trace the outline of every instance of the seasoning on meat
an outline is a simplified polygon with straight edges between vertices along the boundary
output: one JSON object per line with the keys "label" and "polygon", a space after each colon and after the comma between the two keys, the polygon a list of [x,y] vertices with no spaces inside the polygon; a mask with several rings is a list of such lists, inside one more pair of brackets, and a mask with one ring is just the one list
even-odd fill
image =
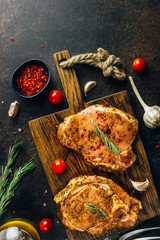
{"label": "seasoning on meat", "polygon": [[[138,218],[139,210],[142,209],[142,205],[139,200],[128,195],[121,187],[116,184],[111,180],[104,177],[93,175],[95,176],[82,176],[72,179],[66,187],[60,192],[55,196],[54,201],[58,204],[59,210],[58,214],[61,220],[64,225],[72,230],[85,231],[95,235],[99,234],[103,234],[112,229],[117,228],[129,228],[133,226],[136,222]],[[98,210],[101,212],[92,211],[88,206],[92,206],[92,210]]]}
{"label": "seasoning on meat", "polygon": [[[136,159],[136,155],[133,153],[131,145],[135,138],[138,130],[138,121],[132,116],[122,111],[112,107],[108,107],[101,105],[97,104],[89,107],[78,113],[74,115],[65,118],[64,122],[59,125],[58,130],[58,136],[62,144],[66,145],[68,148],[73,149],[77,151],[83,155],[86,162],[91,166],[99,168],[99,169],[107,172],[116,171],[124,171],[133,164]],[[110,151],[110,146],[107,146],[104,140],[100,135],[98,136],[93,121],[99,130],[105,135],[106,135],[110,142],[113,143],[112,146],[116,146],[120,154],[116,154],[114,151]]]}

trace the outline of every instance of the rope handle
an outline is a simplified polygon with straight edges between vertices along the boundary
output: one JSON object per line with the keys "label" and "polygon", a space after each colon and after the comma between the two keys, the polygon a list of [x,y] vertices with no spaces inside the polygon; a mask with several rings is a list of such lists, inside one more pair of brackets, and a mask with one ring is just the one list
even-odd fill
{"label": "rope handle", "polygon": [[121,81],[125,79],[126,78],[125,69],[123,65],[121,60],[113,55],[109,55],[108,51],[105,50],[101,48],[98,48],[97,50],[97,54],[95,53],[87,53],[74,56],[69,59],[65,61],[62,61],[59,66],[62,68],[67,68],[71,67],[75,64],[88,64],[92,66],[98,67],[102,70],[104,77],[108,77],[111,76],[116,79]]}

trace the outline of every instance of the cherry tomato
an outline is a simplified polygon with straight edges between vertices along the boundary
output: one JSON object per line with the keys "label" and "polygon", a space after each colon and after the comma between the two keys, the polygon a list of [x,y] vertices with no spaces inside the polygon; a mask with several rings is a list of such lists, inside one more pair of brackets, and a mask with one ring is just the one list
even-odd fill
{"label": "cherry tomato", "polygon": [[146,63],[144,59],[142,58],[136,58],[133,63],[133,66],[134,70],[139,72],[143,71],[146,67]]}
{"label": "cherry tomato", "polygon": [[52,165],[52,169],[56,174],[60,174],[64,172],[66,168],[66,164],[62,159],[58,159],[54,161]]}
{"label": "cherry tomato", "polygon": [[50,102],[50,103],[55,104],[60,104],[60,103],[62,100],[62,93],[58,90],[51,90],[49,93],[48,98]]}
{"label": "cherry tomato", "polygon": [[51,219],[49,218],[44,218],[46,219],[42,219],[40,223],[40,227],[41,231],[45,232],[49,232],[52,228],[53,227],[53,223]]}

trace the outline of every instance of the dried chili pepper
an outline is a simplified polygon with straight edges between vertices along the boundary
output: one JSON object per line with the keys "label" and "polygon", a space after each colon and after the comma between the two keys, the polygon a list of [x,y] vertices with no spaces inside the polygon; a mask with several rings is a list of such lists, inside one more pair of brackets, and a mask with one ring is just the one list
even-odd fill
{"label": "dried chili pepper", "polygon": [[35,65],[29,65],[24,69],[23,69],[20,76],[18,77],[17,82],[18,86],[21,90],[23,92],[29,95],[31,95],[39,92],[45,85],[47,81],[48,77],[48,75],[43,66]]}
{"label": "dried chili pepper", "polygon": [[13,41],[14,41],[14,38],[13,37],[9,37],[10,40]]}
{"label": "dried chili pepper", "polygon": [[106,106],[110,106],[110,103],[106,102],[105,103]]}

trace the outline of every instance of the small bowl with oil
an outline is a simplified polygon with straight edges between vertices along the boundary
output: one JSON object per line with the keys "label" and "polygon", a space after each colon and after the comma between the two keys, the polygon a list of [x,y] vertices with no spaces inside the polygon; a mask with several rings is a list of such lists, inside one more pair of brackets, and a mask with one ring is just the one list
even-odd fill
{"label": "small bowl with oil", "polygon": [[51,78],[51,72],[49,67],[44,61],[37,59],[31,59],[26,61],[15,69],[12,76],[12,87],[16,94],[23,98],[29,99],[38,96],[45,90],[49,83]]}

